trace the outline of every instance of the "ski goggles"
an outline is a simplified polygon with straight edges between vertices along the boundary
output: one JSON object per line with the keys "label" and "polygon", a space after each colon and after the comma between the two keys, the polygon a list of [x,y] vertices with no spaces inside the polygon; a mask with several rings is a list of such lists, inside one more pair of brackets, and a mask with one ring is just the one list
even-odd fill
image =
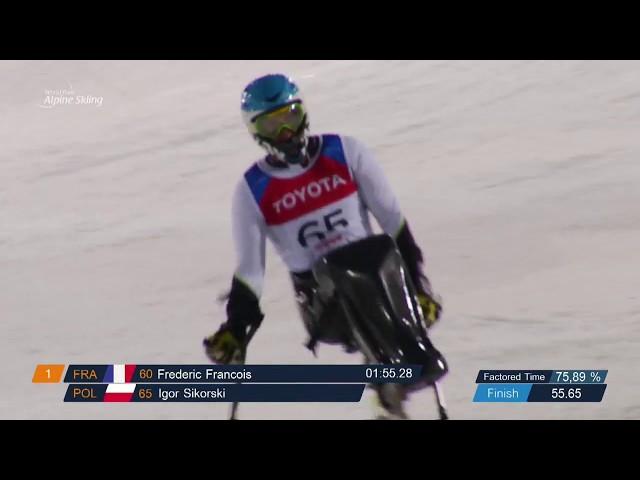
{"label": "ski goggles", "polygon": [[277,109],[257,116],[253,121],[255,125],[256,131],[260,136],[276,140],[284,128],[286,128],[296,133],[305,121],[305,111],[303,105],[299,102],[293,102]]}

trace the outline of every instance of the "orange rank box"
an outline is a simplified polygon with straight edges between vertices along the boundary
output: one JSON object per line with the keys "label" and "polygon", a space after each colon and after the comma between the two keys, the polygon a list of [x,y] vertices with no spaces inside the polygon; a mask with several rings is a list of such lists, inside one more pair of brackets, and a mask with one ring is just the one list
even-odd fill
{"label": "orange rank box", "polygon": [[64,369],[64,364],[37,364],[32,380],[32,383],[60,383]]}

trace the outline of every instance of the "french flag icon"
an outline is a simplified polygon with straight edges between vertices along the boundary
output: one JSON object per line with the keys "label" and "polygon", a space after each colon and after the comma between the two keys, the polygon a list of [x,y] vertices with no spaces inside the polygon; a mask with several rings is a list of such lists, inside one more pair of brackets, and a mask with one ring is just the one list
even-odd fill
{"label": "french flag icon", "polygon": [[136,368],[136,364],[115,364],[111,365],[107,365],[107,367],[104,378],[103,383],[127,383],[131,382],[134,373]]}

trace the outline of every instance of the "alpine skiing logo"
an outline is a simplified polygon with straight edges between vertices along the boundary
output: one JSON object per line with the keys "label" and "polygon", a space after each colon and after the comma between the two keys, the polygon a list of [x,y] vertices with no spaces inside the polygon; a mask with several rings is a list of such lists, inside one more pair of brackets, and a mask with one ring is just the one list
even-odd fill
{"label": "alpine skiing logo", "polygon": [[104,100],[102,96],[84,95],[76,95],[72,85],[69,83],[67,88],[54,90],[44,89],[44,98],[38,106],[41,108],[50,109],[57,106],[76,105],[91,105],[101,107]]}

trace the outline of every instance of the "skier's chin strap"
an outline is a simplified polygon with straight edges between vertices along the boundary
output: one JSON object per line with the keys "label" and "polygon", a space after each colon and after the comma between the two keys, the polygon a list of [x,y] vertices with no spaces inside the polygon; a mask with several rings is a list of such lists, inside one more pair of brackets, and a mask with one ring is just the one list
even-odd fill
{"label": "skier's chin strap", "polygon": [[306,140],[302,141],[298,153],[294,155],[290,155],[277,148],[272,144],[261,138],[259,143],[270,153],[266,158],[266,162],[273,167],[283,169],[288,168],[292,165],[299,165],[304,168],[308,166],[311,160],[317,153],[320,143],[319,138],[315,136],[311,136]]}

